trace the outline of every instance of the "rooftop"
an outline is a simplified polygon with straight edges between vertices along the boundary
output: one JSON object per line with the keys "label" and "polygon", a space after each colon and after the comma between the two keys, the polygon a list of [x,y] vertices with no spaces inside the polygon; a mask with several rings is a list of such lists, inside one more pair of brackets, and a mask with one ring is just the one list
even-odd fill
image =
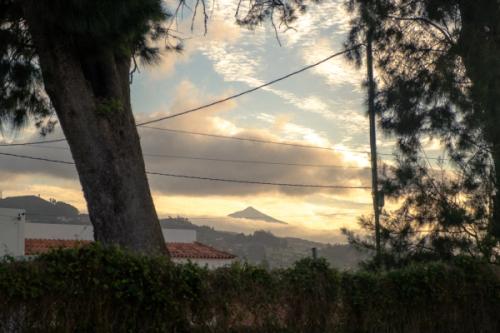
{"label": "rooftop", "polygon": [[[197,242],[191,243],[165,243],[172,259],[233,259],[237,257],[227,252],[219,250],[207,245]],[[52,239],[25,239],[25,255],[35,255],[48,252],[50,249],[63,248],[75,248],[87,245],[91,243],[91,241],[85,240],[74,240]]]}
{"label": "rooftop", "polygon": [[199,259],[232,259],[236,258],[236,256],[226,252],[219,250],[207,245],[197,242],[191,243],[166,243],[169,252],[172,258]]}

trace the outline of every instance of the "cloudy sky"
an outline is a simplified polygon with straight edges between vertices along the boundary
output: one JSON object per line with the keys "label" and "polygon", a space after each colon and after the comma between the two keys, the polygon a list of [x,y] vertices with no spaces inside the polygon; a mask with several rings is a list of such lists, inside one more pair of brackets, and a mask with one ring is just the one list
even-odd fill
{"label": "cloudy sky", "polygon": [[[366,116],[362,86],[363,73],[339,57],[308,71],[272,86],[212,108],[155,124],[158,127],[221,135],[330,147],[335,149],[310,149],[170,132],[143,128],[139,129],[148,170],[199,176],[287,183],[358,186],[369,186],[370,180],[368,157],[368,120]],[[183,37],[185,49],[182,54],[164,53],[161,63],[153,67],[143,68],[133,77],[132,100],[137,121],[144,121],[189,109],[258,85],[317,61],[342,49],[349,19],[341,0],[326,1],[320,6],[314,6],[293,25],[295,29],[279,33],[280,46],[271,26],[265,26],[249,31],[234,24],[235,0],[218,0],[209,14],[208,33],[204,35],[202,23],[197,19],[193,32],[190,28],[191,13],[186,9],[176,28],[178,36]],[[193,217],[196,223],[213,225],[221,229],[249,231],[264,228],[281,235],[288,235],[333,242],[342,241],[339,231],[341,227],[356,228],[357,217],[370,211],[371,196],[368,190],[301,189],[271,186],[214,182],[150,176],[150,183],[159,216],[178,215]],[[74,167],[0,156],[0,185],[4,196],[34,194],[71,203],[85,213],[86,208]],[[223,217],[249,205],[290,224],[282,226],[231,220]],[[36,147],[3,148],[2,151],[67,160],[72,158],[63,143]],[[299,166],[194,160],[189,157],[276,162],[292,164],[313,164],[318,166]],[[29,128],[14,136],[3,137],[3,142],[38,140],[39,136],[35,128]],[[393,145],[392,139],[380,136],[379,151],[390,152]],[[62,137],[58,128],[48,139]]]}

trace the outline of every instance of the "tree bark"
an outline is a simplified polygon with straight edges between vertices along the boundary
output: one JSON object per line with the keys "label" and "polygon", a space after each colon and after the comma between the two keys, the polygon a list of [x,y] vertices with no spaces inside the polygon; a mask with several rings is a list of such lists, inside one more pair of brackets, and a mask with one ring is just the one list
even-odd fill
{"label": "tree bark", "polygon": [[54,107],[71,150],[87,204],[90,219],[94,227],[94,239],[108,245],[118,245],[133,251],[148,254],[167,254],[166,248],[148,184],[140,142],[131,107],[129,82],[130,56],[117,57],[112,50],[97,47],[95,53],[90,57],[80,55],[66,45],[64,40],[53,37],[50,31],[46,30],[36,10],[35,2],[28,1],[24,9],[27,22],[39,59],[46,91]]}
{"label": "tree bark", "polygon": [[489,143],[493,162],[494,182],[495,191],[493,199],[493,211],[489,229],[490,235],[500,240],[500,56],[500,39],[497,35],[500,31],[500,23],[498,19],[500,12],[500,6],[496,0],[487,0],[473,1],[464,0],[459,2],[462,22],[461,36],[456,47],[463,61],[468,75],[472,83],[472,96],[476,117],[482,121],[484,138]]}

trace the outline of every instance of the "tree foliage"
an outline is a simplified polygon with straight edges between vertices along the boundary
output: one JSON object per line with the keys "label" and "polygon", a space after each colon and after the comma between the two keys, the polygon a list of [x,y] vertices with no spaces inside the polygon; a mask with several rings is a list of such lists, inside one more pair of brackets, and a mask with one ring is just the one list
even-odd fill
{"label": "tree foliage", "polygon": [[[160,0],[95,1],[67,0],[57,0],[55,1],[35,1],[36,10],[51,15],[41,15],[40,20],[53,40],[61,41],[70,52],[77,55],[84,66],[90,82],[95,85],[94,90],[99,94],[104,94],[102,80],[94,79],[103,69],[94,66],[101,55],[106,52],[112,52],[115,56],[138,59],[147,64],[153,63],[158,59],[160,50],[157,42],[169,36],[165,23],[171,16]],[[46,117],[53,114],[53,108],[44,88],[43,78],[38,59],[38,55],[26,21],[25,6],[28,0],[0,0],[0,88],[0,118],[2,125],[18,127],[25,125],[30,118],[34,118],[39,126],[46,125],[41,131],[53,128],[54,122],[42,122]],[[166,48],[176,48],[177,45],[166,44]]]}
{"label": "tree foliage", "polygon": [[240,0],[236,16],[239,23],[245,26],[254,27],[268,20],[275,23],[289,27],[292,23],[298,19],[300,15],[306,12],[309,4],[322,2],[319,0],[299,0],[285,1],[279,0],[275,1],[259,0]]}
{"label": "tree foliage", "polygon": [[1,0],[0,6],[0,125],[12,124],[16,127],[20,127],[26,124],[28,116],[34,116],[37,120],[36,124],[41,125],[42,119],[51,113],[50,101],[44,93],[42,76],[36,61],[36,53],[32,45],[30,36],[25,27],[22,18],[22,11],[20,7],[15,5],[14,0]]}
{"label": "tree foliage", "polygon": [[[397,138],[399,157],[396,166],[386,170],[383,185],[384,191],[388,196],[399,199],[402,203],[399,209],[384,216],[385,236],[390,253],[409,258],[432,256],[447,258],[460,253],[483,257],[488,260],[498,261],[498,181],[500,162],[498,152],[499,143],[497,126],[500,113],[497,95],[500,91],[495,88],[500,77],[500,62],[494,59],[493,52],[499,45],[492,31],[497,31],[500,9],[498,3],[487,0],[472,4],[468,1],[450,1],[428,0],[419,1],[379,0],[373,1],[348,1],[349,8],[354,15],[347,45],[352,45],[364,40],[368,28],[373,29],[376,65],[379,76],[379,86],[377,98],[377,110],[381,118],[380,123],[385,132]],[[447,160],[441,160],[441,170],[435,170],[424,151],[424,141],[435,138],[445,148]],[[349,55],[350,59],[361,65],[361,51]],[[360,240],[350,235],[352,240],[359,244]],[[371,224],[364,219],[364,226]]]}
{"label": "tree foliage", "polygon": [[96,239],[109,244],[119,244],[130,249],[151,253],[165,253],[165,247],[146,176],[143,158],[130,100],[130,82],[139,62],[146,64],[156,63],[162,43],[167,49],[178,49],[178,45],[170,43],[169,22],[171,16],[162,0],[84,0],[59,0],[49,1],[27,0],[0,0],[0,119],[2,127],[18,129],[34,120],[44,134],[53,129],[56,115],[64,133],[76,165]]}
{"label": "tree foliage", "polygon": [[[346,5],[352,16],[351,27],[345,44],[348,49],[366,42],[368,29],[372,31],[378,88],[376,107],[384,133],[397,138],[397,157],[395,166],[385,168],[382,177],[382,188],[386,196],[402,204],[394,212],[384,211],[382,237],[385,243],[387,265],[400,265],[417,258],[448,258],[458,254],[478,256],[491,261],[498,261],[498,241],[500,234],[500,186],[500,66],[499,50],[500,6],[496,0],[345,0]],[[239,21],[252,27],[266,20],[277,21],[281,24],[292,24],[308,5],[322,1],[277,2],[271,1],[248,1],[246,15]],[[447,155],[432,167],[424,150],[424,142],[439,141]],[[360,237],[346,231],[353,244],[374,250],[373,239]],[[348,59],[359,66],[363,65],[364,48],[357,48],[348,53]],[[373,232],[373,223],[369,217],[363,217],[360,222],[365,231]]]}

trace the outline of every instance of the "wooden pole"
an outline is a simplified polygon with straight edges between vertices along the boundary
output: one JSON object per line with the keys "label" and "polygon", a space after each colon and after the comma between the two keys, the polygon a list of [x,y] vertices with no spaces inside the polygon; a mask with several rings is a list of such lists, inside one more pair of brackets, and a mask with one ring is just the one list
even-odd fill
{"label": "wooden pole", "polygon": [[368,86],[368,105],[370,129],[369,128],[370,136],[371,168],[372,174],[372,192],[375,226],[376,258],[377,265],[379,262],[381,253],[380,236],[380,213],[378,181],[377,150],[376,135],[375,102],[375,84],[373,66],[373,51],[372,46],[373,32],[371,28],[368,29],[367,35],[366,58]]}

